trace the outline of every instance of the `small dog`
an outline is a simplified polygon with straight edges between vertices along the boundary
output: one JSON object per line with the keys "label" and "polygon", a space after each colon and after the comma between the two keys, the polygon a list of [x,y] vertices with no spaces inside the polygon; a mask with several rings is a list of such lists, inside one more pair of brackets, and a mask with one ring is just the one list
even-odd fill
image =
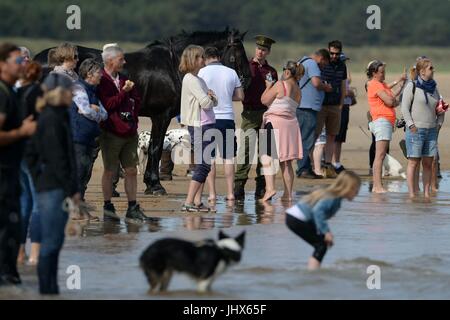
{"label": "small dog", "polygon": [[406,174],[400,162],[390,155],[388,154],[387,153],[383,162],[383,176],[400,177],[401,177],[406,180]]}
{"label": "small dog", "polygon": [[140,258],[140,265],[144,272],[149,283],[151,292],[166,291],[174,271],[179,272],[186,273],[197,282],[197,288],[198,292],[205,292],[210,290],[213,281],[230,266],[239,262],[244,247],[245,231],[235,238],[229,237],[220,230],[218,236],[218,242],[211,239],[195,242],[191,242],[183,240],[170,238],[158,240],[148,247],[143,253]]}
{"label": "small dog", "polygon": [[[188,130],[183,128],[179,129],[171,129],[166,132],[163,146],[163,150],[167,151],[171,151],[177,144],[182,144],[190,148],[190,138]],[[147,164],[148,156],[148,150],[151,140],[151,131],[143,131],[139,133],[138,144],[137,152],[139,160],[138,170],[138,174],[142,174],[145,170]]]}

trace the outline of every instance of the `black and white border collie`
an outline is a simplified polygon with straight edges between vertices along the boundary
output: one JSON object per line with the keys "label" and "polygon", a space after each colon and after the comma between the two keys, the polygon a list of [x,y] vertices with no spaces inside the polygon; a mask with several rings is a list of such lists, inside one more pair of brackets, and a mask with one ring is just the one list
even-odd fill
{"label": "black and white border collie", "polygon": [[245,231],[235,238],[230,237],[220,230],[218,236],[218,241],[208,239],[197,242],[191,242],[179,239],[167,238],[156,241],[147,248],[140,257],[140,265],[146,276],[150,286],[150,291],[154,293],[158,291],[166,291],[174,271],[175,272],[185,273],[197,282],[197,288],[198,292],[205,292],[210,290],[213,281],[230,266],[239,262],[244,247],[245,235]]}

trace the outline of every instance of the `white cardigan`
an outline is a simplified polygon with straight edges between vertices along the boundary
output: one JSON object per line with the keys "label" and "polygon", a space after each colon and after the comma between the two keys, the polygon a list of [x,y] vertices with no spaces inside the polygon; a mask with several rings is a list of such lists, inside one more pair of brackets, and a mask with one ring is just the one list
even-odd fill
{"label": "white cardigan", "polygon": [[206,109],[211,109],[217,105],[217,101],[211,99],[208,93],[208,88],[204,80],[199,77],[194,75],[191,73],[187,73],[184,77],[182,82],[181,103],[180,123],[184,125],[197,127],[201,127],[201,108]]}

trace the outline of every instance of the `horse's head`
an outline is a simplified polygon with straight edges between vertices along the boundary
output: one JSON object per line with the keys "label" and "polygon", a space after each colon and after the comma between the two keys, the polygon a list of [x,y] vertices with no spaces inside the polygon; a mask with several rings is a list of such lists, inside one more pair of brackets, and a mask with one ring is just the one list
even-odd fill
{"label": "horse's head", "polygon": [[246,33],[240,34],[237,30],[233,30],[229,32],[227,44],[223,51],[222,58],[222,62],[224,65],[234,69],[237,73],[240,79],[244,89],[248,88],[250,84],[251,80],[251,72],[248,59],[243,45],[243,40]]}

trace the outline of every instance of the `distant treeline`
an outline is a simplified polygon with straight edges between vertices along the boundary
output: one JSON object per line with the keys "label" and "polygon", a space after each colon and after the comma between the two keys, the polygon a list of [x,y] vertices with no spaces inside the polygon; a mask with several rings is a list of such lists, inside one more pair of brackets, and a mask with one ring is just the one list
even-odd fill
{"label": "distant treeline", "polygon": [[[59,0],[0,0],[0,37],[48,38],[75,41],[122,41],[149,42],[176,34],[183,30],[189,31],[200,30],[222,30],[227,26],[237,28],[242,31],[248,31],[248,38],[260,33],[268,35],[279,41],[313,44],[322,44],[333,39],[342,39],[345,44],[353,46],[368,45],[379,45],[450,46],[450,1],[443,0],[266,0]],[[81,8],[81,30],[67,30],[66,25],[67,15],[66,8],[74,3]],[[366,12],[367,7],[374,4],[381,8],[381,30],[370,30],[365,26],[369,16]]]}

